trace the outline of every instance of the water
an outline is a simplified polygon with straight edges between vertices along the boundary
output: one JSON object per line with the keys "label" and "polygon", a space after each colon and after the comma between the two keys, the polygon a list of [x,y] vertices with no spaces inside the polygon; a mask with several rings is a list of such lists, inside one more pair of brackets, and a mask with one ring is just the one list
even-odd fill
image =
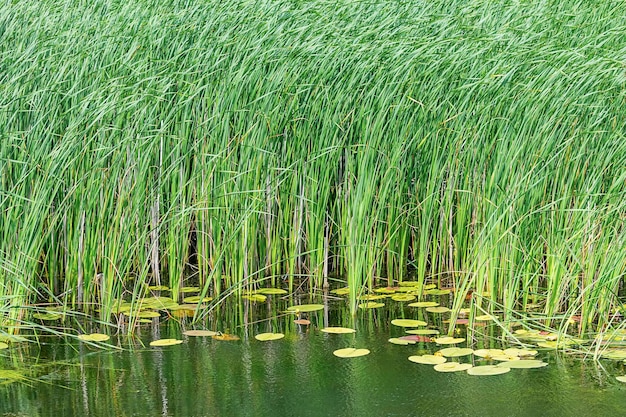
{"label": "water", "polygon": [[[176,337],[184,340],[184,344],[161,348],[135,346],[132,350],[98,350],[77,342],[51,339],[39,348],[0,350],[0,369],[20,361],[39,371],[37,380],[0,385],[0,415],[11,416],[292,416],[546,416],[626,416],[626,385],[616,380],[614,376],[626,374],[622,363],[613,361],[593,362],[542,350],[537,357],[550,364],[542,369],[515,369],[501,376],[476,377],[461,373],[438,373],[429,366],[409,362],[408,356],[438,349],[433,343],[399,346],[388,343],[387,338],[403,335],[403,329],[388,324],[391,316],[414,310],[379,311],[365,312],[353,324],[343,313],[333,309],[310,314],[312,326],[296,326],[292,317],[278,317],[264,322],[269,307],[264,305],[258,310],[241,312],[248,322],[259,321],[246,327],[239,327],[229,322],[243,340],[230,342],[181,335],[181,326],[171,320],[142,328],[139,337],[146,343],[157,338]],[[342,347],[364,347],[372,352],[367,356],[349,359],[336,358],[331,352]],[[358,333],[345,335],[326,334],[318,330],[326,324],[356,326]],[[279,341],[259,342],[252,335],[266,331],[283,331],[287,336]],[[459,360],[485,364],[476,358],[466,357]],[[225,316],[211,318],[215,323],[225,320]],[[116,342],[128,346],[126,339]]]}

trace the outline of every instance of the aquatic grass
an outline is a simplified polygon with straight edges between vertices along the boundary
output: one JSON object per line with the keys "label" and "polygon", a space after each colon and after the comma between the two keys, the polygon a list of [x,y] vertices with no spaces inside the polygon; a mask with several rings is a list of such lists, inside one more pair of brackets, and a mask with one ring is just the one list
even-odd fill
{"label": "aquatic grass", "polygon": [[[596,5],[550,1],[524,6],[508,2],[368,3],[318,0],[304,3],[142,1],[135,4],[114,5],[98,0],[86,5],[70,0],[9,4],[0,11],[0,290],[3,323],[23,319],[22,306],[54,300],[110,320],[116,302],[125,296],[138,309],[147,284],[168,284],[174,298],[187,282],[202,287],[201,296],[238,295],[266,280],[293,290],[305,283],[311,293],[324,286],[332,275],[346,277],[353,314],[357,312],[358,296],[379,283],[393,285],[408,278],[454,288],[453,317],[471,292],[501,303],[505,323],[514,319],[514,312],[540,302],[546,325],[563,328],[565,316],[582,315],[580,332],[613,325],[612,310],[621,303],[626,257],[623,250],[626,203],[626,128],[622,116],[625,100],[623,2],[609,1]],[[495,304],[476,298],[477,306],[491,314]]]}

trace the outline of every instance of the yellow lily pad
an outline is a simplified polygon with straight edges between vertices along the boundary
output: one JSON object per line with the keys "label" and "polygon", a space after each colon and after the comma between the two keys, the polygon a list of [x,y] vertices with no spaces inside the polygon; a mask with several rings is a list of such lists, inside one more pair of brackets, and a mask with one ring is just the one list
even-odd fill
{"label": "yellow lily pad", "polygon": [[344,295],[348,295],[350,291],[348,287],[342,287],[344,288],[340,288],[332,290],[331,293],[337,295],[343,296]]}
{"label": "yellow lily pad", "polygon": [[419,301],[421,302],[416,302],[408,304],[409,307],[426,308],[431,307],[435,307],[439,306],[439,303],[435,302],[427,301]]}
{"label": "yellow lily pad", "polygon": [[256,340],[263,341],[267,341],[278,340],[284,338],[285,335],[281,333],[262,333],[254,336]]}
{"label": "yellow lily pad", "polygon": [[438,351],[437,353],[445,357],[458,357],[463,356],[470,355],[473,353],[473,349],[469,348],[468,348],[449,347],[451,348],[445,348]]}
{"label": "yellow lily pad", "polygon": [[262,288],[258,290],[257,289],[257,293],[267,295],[283,295],[288,294],[288,291],[284,290],[285,289],[273,288]]}
{"label": "yellow lily pad", "polygon": [[398,286],[403,287],[419,287],[420,285],[421,284],[417,281],[403,281],[398,283]]}
{"label": "yellow lily pad", "polygon": [[396,326],[403,327],[413,327],[426,326],[427,324],[426,322],[418,320],[408,319],[395,319],[390,323]]}
{"label": "yellow lily pad", "polygon": [[260,294],[250,294],[246,295],[243,295],[242,298],[247,299],[253,302],[262,302],[266,301],[267,297],[266,295]]}
{"label": "yellow lily pad", "polygon": [[496,366],[500,367],[504,367],[520,369],[525,369],[538,368],[543,367],[548,365],[548,364],[539,360],[517,360],[513,361],[500,362]]}
{"label": "yellow lily pad", "polygon": [[327,327],[321,329],[322,332],[336,334],[343,334],[354,333],[357,331],[354,329],[342,327]]}
{"label": "yellow lily pad", "polygon": [[287,311],[292,312],[312,312],[322,310],[324,309],[324,305],[320,304],[300,304],[302,305],[298,305],[292,306],[287,308]]}
{"label": "yellow lily pad", "polygon": [[395,289],[385,287],[383,288],[378,288],[374,289],[374,292],[381,294],[391,294],[395,293]]}
{"label": "yellow lily pad", "polygon": [[184,293],[199,292],[200,290],[200,288],[196,286],[188,286],[186,287],[181,287],[179,290],[180,293]]}
{"label": "yellow lily pad", "polygon": [[537,355],[538,351],[529,349],[521,348],[508,348],[502,352],[506,355],[522,357],[527,356],[533,356]]}
{"label": "yellow lily pad", "polygon": [[94,333],[90,334],[82,334],[77,336],[79,340],[85,341],[100,342],[106,341],[110,339],[110,336],[109,336],[105,334],[97,333]]}
{"label": "yellow lily pad", "polygon": [[445,295],[450,294],[450,290],[449,289],[443,290],[445,289],[432,289],[426,291],[425,294],[430,295]]}
{"label": "yellow lily pad", "polygon": [[415,355],[408,358],[411,362],[422,364],[430,365],[434,365],[441,364],[447,362],[446,358],[442,356],[426,354],[427,355]]}
{"label": "yellow lily pad", "polygon": [[461,343],[466,341],[466,339],[462,338],[455,338],[447,336],[444,337],[436,338],[434,343],[441,344],[452,344]]}
{"label": "yellow lily pad", "polygon": [[151,318],[160,317],[160,313],[156,311],[140,311],[135,314],[130,314],[134,317],[139,318]]}
{"label": "yellow lily pad", "polygon": [[188,330],[183,332],[183,335],[195,337],[211,337],[217,334],[218,333],[213,331],[207,330]]}
{"label": "yellow lily pad", "polygon": [[449,308],[442,306],[437,306],[433,307],[429,307],[425,309],[427,310],[425,311],[438,314],[449,312],[450,310]]}
{"label": "yellow lily pad", "polygon": [[163,285],[152,285],[154,286],[149,286],[148,289],[154,291],[168,291],[171,289],[167,286]]}
{"label": "yellow lily pad", "polygon": [[347,348],[342,348],[344,349],[339,349],[334,351],[333,354],[336,356],[343,358],[350,358],[363,356],[368,354],[371,352],[367,349]]}
{"label": "yellow lily pad", "polygon": [[484,315],[480,315],[475,317],[475,321],[490,321],[494,320],[494,317],[488,314]]}
{"label": "yellow lily pad", "polygon": [[395,294],[391,296],[391,298],[392,300],[400,302],[406,302],[415,300],[417,298],[413,295],[407,294]]}
{"label": "yellow lily pad", "polygon": [[383,295],[364,294],[366,295],[362,295],[357,298],[360,301],[373,301],[383,299],[387,297]]}
{"label": "yellow lily pad", "polygon": [[434,366],[434,369],[439,372],[451,372],[466,371],[472,367],[472,365],[467,363],[448,362],[442,363]]}
{"label": "yellow lily pad", "polygon": [[511,361],[517,361],[521,359],[517,356],[516,356],[504,354],[502,355],[495,355],[490,358],[493,360],[502,362]]}
{"label": "yellow lily pad", "polygon": [[479,349],[474,351],[474,355],[477,356],[484,358],[490,359],[494,356],[501,355],[505,355],[505,352],[501,349]]}
{"label": "yellow lily pad", "polygon": [[208,302],[212,300],[212,297],[207,297],[193,296],[189,296],[191,297],[187,297],[183,298],[183,302],[188,304],[195,303]]}
{"label": "yellow lily pad", "polygon": [[503,374],[509,372],[511,368],[504,367],[500,367],[495,365],[486,365],[482,366],[476,366],[467,370],[468,375],[481,376],[498,375]]}
{"label": "yellow lily pad", "polygon": [[400,345],[407,345],[414,344],[417,342],[413,340],[402,339],[398,338],[391,338],[387,341],[393,344]]}
{"label": "yellow lily pad", "polygon": [[369,301],[371,302],[362,303],[358,305],[359,308],[364,309],[371,309],[383,307],[386,304],[377,302]]}
{"label": "yellow lily pad", "polygon": [[160,347],[176,345],[184,342],[182,340],[174,339],[161,339],[150,342],[150,346]]}

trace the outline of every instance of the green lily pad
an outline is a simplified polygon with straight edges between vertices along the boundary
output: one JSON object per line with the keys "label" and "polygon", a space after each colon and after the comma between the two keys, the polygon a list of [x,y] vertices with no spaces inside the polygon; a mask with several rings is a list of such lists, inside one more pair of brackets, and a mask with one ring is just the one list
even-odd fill
{"label": "green lily pad", "polygon": [[339,349],[334,351],[333,354],[341,358],[350,358],[363,356],[368,354],[371,352],[367,349],[347,348],[342,348],[344,349]]}
{"label": "green lily pad", "polygon": [[262,333],[254,336],[256,340],[263,341],[267,341],[278,340],[284,338],[285,335],[281,333]]}
{"label": "green lily pad", "polygon": [[434,366],[434,369],[439,372],[451,372],[466,371],[472,367],[472,365],[467,363],[448,362],[442,363]]}
{"label": "green lily pad", "polygon": [[479,349],[474,351],[474,355],[477,356],[484,358],[490,359],[494,356],[501,355],[505,355],[505,352],[501,349]]}
{"label": "green lily pad", "polygon": [[285,289],[273,288],[262,288],[257,291],[257,293],[261,294],[270,295],[283,295],[288,294],[288,291],[284,290]]}
{"label": "green lily pad", "polygon": [[392,300],[400,302],[406,302],[415,300],[417,298],[413,295],[407,294],[395,294],[391,296],[391,298]]}
{"label": "green lily pad", "polygon": [[438,351],[437,353],[445,357],[458,357],[463,356],[470,355],[473,353],[473,349],[469,348],[468,348],[449,347],[451,348],[445,348]]}
{"label": "green lily pad", "polygon": [[188,330],[184,332],[183,331],[183,335],[195,337],[211,337],[217,334],[218,333],[213,331],[207,330]]}
{"label": "green lily pad", "polygon": [[612,350],[608,350],[604,351],[601,355],[601,357],[609,359],[618,360],[622,360],[626,359],[626,349],[616,349]]}
{"label": "green lily pad", "polygon": [[445,357],[436,355],[424,354],[426,355],[415,355],[408,358],[411,362],[422,364],[430,365],[434,365],[441,364],[447,362],[447,360]]}
{"label": "green lily pad", "polygon": [[332,290],[331,293],[337,295],[343,296],[344,295],[348,295],[350,291],[348,287],[342,287],[344,288],[340,288]]}
{"label": "green lily pad", "polygon": [[395,319],[390,323],[396,326],[403,327],[413,327],[426,326],[427,324],[426,322],[418,320],[408,319]]}
{"label": "green lily pad", "polygon": [[386,298],[386,296],[382,295],[364,294],[366,295],[362,295],[357,298],[360,301],[371,301],[380,300]]}
{"label": "green lily pad", "polygon": [[287,311],[292,312],[312,312],[324,309],[324,305],[320,304],[300,304],[302,305],[298,305],[292,306],[287,308]]}
{"label": "green lily pad", "polygon": [[407,334],[420,335],[437,335],[440,333],[439,330],[433,329],[410,329],[405,331]]}
{"label": "green lily pad", "polygon": [[421,302],[417,302],[408,304],[409,307],[426,308],[439,306],[439,303],[435,302],[427,301],[419,301]]}
{"label": "green lily pad", "polygon": [[400,345],[407,345],[414,344],[417,342],[416,341],[405,339],[395,338],[391,338],[387,341],[393,344]]}
{"label": "green lily pad", "polygon": [[0,343],[0,350],[6,349],[10,346],[7,343],[1,342]]}
{"label": "green lily pad", "polygon": [[196,286],[188,286],[186,287],[181,287],[179,290],[180,293],[186,293],[199,292],[200,290],[200,288]]}
{"label": "green lily pad", "polygon": [[110,336],[109,336],[105,334],[97,333],[94,333],[90,334],[82,334],[77,336],[79,340],[85,341],[100,342],[106,341],[110,339]]}
{"label": "green lily pad", "polygon": [[163,285],[156,285],[152,286],[149,286],[148,289],[154,291],[168,291],[171,289],[167,286]]}
{"label": "green lily pad", "polygon": [[511,368],[501,367],[494,365],[486,365],[482,366],[476,366],[467,370],[468,375],[481,376],[498,375],[503,374],[509,372]]}
{"label": "green lily pad", "polygon": [[180,344],[184,342],[182,340],[172,339],[161,339],[150,342],[150,346],[159,347],[170,346]]}
{"label": "green lily pad", "polygon": [[461,343],[466,341],[466,339],[462,338],[455,338],[446,336],[444,337],[436,338],[434,343],[441,344],[452,344]]}
{"label": "green lily pad", "polygon": [[63,314],[58,312],[48,311],[47,312],[37,313],[33,313],[33,318],[45,321],[55,321],[60,319],[63,318]]}
{"label": "green lily pad", "polygon": [[266,301],[267,297],[266,295],[260,294],[250,294],[246,295],[243,295],[242,298],[247,299],[253,302],[262,302]]}
{"label": "green lily pad", "polygon": [[187,297],[183,298],[183,302],[188,304],[195,303],[208,302],[212,300],[212,297],[207,297],[193,296],[189,296],[191,297]]}
{"label": "green lily pad", "polygon": [[398,283],[398,286],[403,287],[417,287],[421,286],[420,282],[416,281],[403,281]]}
{"label": "green lily pad", "polygon": [[490,358],[493,360],[502,362],[513,361],[517,361],[521,359],[517,356],[515,356],[504,354],[502,355],[495,355]]}
{"label": "green lily pad", "polygon": [[355,330],[350,328],[340,327],[325,327],[327,328],[322,328],[321,331],[326,333],[341,334],[355,333],[357,331]]}
{"label": "green lily pad", "polygon": [[433,289],[426,291],[425,294],[430,295],[445,295],[450,294],[450,290],[448,289]]}
{"label": "green lily pad", "polygon": [[425,311],[438,314],[449,312],[450,310],[449,308],[442,306],[437,306],[433,307],[429,307],[425,309],[427,310]]}
{"label": "green lily pad", "polygon": [[535,350],[526,349],[522,348],[508,348],[502,352],[506,355],[522,357],[527,356],[533,356],[537,355],[538,352]]}
{"label": "green lily pad", "polygon": [[616,379],[621,382],[625,382],[626,384],[626,375],[624,376],[617,376]]}
{"label": "green lily pad", "polygon": [[382,288],[378,288],[374,289],[374,292],[381,294],[392,294],[396,292],[395,289],[386,287]]}
{"label": "green lily pad", "polygon": [[496,366],[500,367],[504,367],[520,369],[525,369],[538,368],[543,367],[548,365],[548,364],[539,360],[517,360],[513,361],[500,362]]}
{"label": "green lily pad", "polygon": [[490,321],[494,320],[494,317],[488,314],[484,315],[480,315],[475,317],[474,320],[477,321]]}
{"label": "green lily pad", "polygon": [[359,308],[364,309],[371,309],[383,307],[385,304],[383,303],[375,302],[369,301],[371,302],[362,303],[358,305]]}
{"label": "green lily pad", "polygon": [[139,318],[153,318],[160,317],[160,313],[156,311],[140,311],[135,314],[130,314],[134,317]]}

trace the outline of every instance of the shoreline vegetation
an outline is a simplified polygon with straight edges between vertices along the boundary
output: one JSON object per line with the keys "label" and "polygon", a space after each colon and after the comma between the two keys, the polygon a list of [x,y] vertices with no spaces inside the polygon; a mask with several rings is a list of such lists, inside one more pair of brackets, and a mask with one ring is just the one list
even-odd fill
{"label": "shoreline vegetation", "polygon": [[468,298],[487,315],[497,310],[505,324],[532,308],[549,328],[563,328],[574,319],[581,334],[622,328],[622,289],[626,267],[626,31],[624,2],[522,1],[357,2],[351,1],[140,1],[129,4],[112,1],[47,0],[7,3],[0,10],[0,332],[17,333],[33,306],[53,303],[112,322],[120,299],[131,300],[135,309],[152,285],[167,285],[176,300],[186,285],[200,286],[199,298],[213,297],[213,304],[230,295],[270,286],[317,291],[329,284],[349,287],[348,304],[355,313],[361,296],[374,288],[410,280],[451,289],[452,322]]}

